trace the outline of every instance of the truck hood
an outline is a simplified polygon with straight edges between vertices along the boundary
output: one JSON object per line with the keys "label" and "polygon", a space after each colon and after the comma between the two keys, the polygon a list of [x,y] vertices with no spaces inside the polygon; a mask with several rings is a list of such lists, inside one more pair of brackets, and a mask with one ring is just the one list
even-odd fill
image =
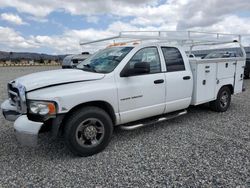
{"label": "truck hood", "polygon": [[60,70],[42,71],[44,72],[33,73],[16,79],[15,82],[24,86],[27,92],[28,91],[29,91],[46,87],[50,87],[56,85],[78,82],[80,82],[89,81],[102,79],[105,75],[104,74],[88,72],[82,70],[76,69],[58,69]]}

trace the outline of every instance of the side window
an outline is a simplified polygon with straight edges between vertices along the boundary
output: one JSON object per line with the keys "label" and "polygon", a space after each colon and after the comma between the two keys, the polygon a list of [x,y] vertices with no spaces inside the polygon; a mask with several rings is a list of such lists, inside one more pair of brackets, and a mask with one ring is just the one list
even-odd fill
{"label": "side window", "polygon": [[161,48],[162,50],[165,61],[167,70],[167,72],[181,71],[185,70],[185,67],[183,59],[181,54],[177,48],[171,47],[163,47]]}
{"label": "side window", "polygon": [[128,63],[130,68],[134,68],[134,64],[137,63],[141,62],[145,62],[149,63],[150,67],[150,73],[157,73],[161,72],[161,67],[160,60],[157,48],[155,47],[148,47],[140,50],[132,57]]}

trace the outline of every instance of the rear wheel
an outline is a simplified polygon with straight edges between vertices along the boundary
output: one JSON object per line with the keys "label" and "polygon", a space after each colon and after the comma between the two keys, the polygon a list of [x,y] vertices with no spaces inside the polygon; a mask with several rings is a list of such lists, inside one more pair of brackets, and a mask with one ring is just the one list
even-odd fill
{"label": "rear wheel", "polygon": [[103,110],[97,107],[86,107],[81,109],[74,112],[69,118],[66,123],[65,132],[65,141],[68,147],[75,155],[82,156],[89,156],[97,153],[103,150],[108,144],[111,138],[113,130],[113,126],[112,121],[109,115]]}
{"label": "rear wheel", "polygon": [[228,107],[229,108],[231,101],[231,92],[229,88],[230,87],[225,86],[221,88],[218,93],[217,98],[215,101],[210,102],[210,106],[212,110],[219,112],[223,112],[227,111]]}

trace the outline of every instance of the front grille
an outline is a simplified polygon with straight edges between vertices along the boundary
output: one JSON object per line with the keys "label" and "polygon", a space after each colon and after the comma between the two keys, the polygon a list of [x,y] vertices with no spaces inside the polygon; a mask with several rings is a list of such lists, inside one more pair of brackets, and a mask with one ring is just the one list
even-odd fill
{"label": "front grille", "polygon": [[19,95],[18,89],[14,87],[10,82],[8,85],[8,94],[10,99],[10,103],[14,106],[16,106],[18,110],[21,110],[21,103]]}

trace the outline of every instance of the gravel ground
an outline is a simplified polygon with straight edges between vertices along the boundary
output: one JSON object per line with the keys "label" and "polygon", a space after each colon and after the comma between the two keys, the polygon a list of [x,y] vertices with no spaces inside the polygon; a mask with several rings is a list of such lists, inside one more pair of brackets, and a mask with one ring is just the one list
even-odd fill
{"label": "gravel ground", "polygon": [[[250,90],[248,90],[244,93],[233,97],[231,107],[226,113],[218,113],[210,111],[206,106],[200,107],[190,108],[188,114],[184,116],[148,127],[132,131],[124,131],[116,128],[111,143],[103,152],[93,156],[85,158],[74,157],[68,150],[62,140],[53,140],[49,138],[48,134],[42,134],[39,139],[40,144],[38,148],[34,148],[22,147],[16,143],[13,131],[13,124],[4,120],[3,116],[0,114],[0,170],[0,187],[112,187],[234,187],[250,187],[250,98]],[[31,68],[0,68],[0,103],[6,98],[6,85],[8,81],[19,76],[29,73],[53,68],[51,67],[33,67]],[[245,80],[246,87],[250,88],[250,80]]]}

